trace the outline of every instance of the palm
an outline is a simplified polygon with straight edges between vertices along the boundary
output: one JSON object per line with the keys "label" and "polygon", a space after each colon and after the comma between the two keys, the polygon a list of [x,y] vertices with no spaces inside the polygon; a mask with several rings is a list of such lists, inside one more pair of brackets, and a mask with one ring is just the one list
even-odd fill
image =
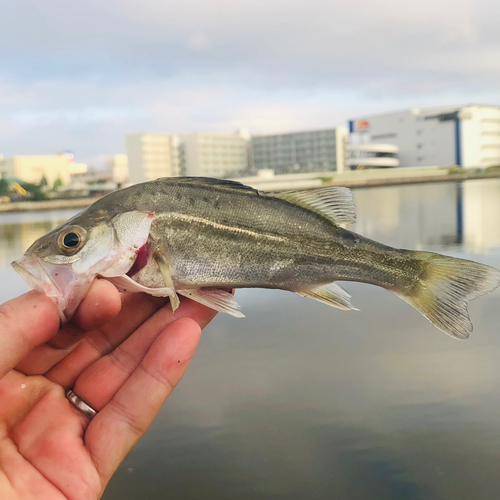
{"label": "palm", "polygon": [[[124,297],[122,310],[112,322],[85,335],[83,329],[70,324],[48,342],[37,346],[0,380],[0,491],[2,499],[66,499],[83,500],[100,498],[107,483],[119,464],[147,429],[163,403],[183,375],[199,340],[200,331],[215,315],[214,311],[186,299],[174,315],[162,300],[136,294]],[[65,397],[65,391],[73,386],[76,393],[99,413],[92,421],[73,407]]]}

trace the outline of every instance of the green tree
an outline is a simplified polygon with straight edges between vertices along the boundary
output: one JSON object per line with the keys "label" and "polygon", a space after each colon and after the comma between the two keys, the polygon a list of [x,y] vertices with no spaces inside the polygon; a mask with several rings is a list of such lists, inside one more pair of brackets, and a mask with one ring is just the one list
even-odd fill
{"label": "green tree", "polygon": [[63,184],[63,182],[61,178],[59,176],[54,182],[53,189],[56,190],[62,186]]}
{"label": "green tree", "polygon": [[10,190],[8,181],[6,179],[2,178],[0,180],[0,196],[7,196],[10,194]]}
{"label": "green tree", "polygon": [[43,175],[39,184],[40,186],[40,187],[44,188],[48,186],[48,181],[45,175]]}
{"label": "green tree", "polygon": [[47,199],[47,197],[39,185],[31,184],[33,183],[22,182],[20,185],[28,192],[30,196],[29,199],[33,201],[42,201]]}

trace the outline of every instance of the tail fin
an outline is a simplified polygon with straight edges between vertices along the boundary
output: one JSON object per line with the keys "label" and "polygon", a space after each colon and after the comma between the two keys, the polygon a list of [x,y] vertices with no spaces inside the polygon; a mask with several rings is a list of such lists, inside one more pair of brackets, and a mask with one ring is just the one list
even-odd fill
{"label": "tail fin", "polygon": [[422,262],[424,271],[421,279],[416,286],[411,287],[411,291],[394,289],[391,290],[414,307],[438,328],[448,335],[461,340],[467,339],[473,329],[467,309],[467,302],[495,289],[500,283],[500,271],[489,266],[466,260],[448,257],[427,252],[414,252],[415,258]]}

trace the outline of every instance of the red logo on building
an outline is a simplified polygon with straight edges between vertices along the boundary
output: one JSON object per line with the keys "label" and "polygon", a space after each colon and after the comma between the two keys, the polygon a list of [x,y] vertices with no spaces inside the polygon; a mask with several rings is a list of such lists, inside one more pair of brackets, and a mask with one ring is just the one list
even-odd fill
{"label": "red logo on building", "polygon": [[359,120],[357,123],[357,130],[360,131],[366,130],[369,129],[370,125],[369,121],[365,120]]}

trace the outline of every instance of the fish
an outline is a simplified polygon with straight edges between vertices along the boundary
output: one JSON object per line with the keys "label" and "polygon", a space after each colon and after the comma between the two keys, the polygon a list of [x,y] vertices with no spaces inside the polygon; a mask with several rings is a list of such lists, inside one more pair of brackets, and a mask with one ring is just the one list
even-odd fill
{"label": "fish", "polygon": [[106,195],[75,216],[35,241],[13,266],[30,287],[42,291],[56,303],[63,323],[70,319],[96,277],[107,279],[121,291],[143,292],[156,296],[169,297],[173,312],[179,305],[179,294],[218,311],[243,318],[239,305],[228,289],[255,287],[286,290],[343,310],[355,310],[349,293],[336,282],[355,281],[376,285],[392,292],[415,308],[441,331],[457,339],[467,339],[473,330],[467,309],[468,301],[495,289],[500,284],[500,271],[487,265],[429,252],[393,248],[364,237],[346,228],[355,221],[355,208],[351,191],[344,187],[323,187],[315,189],[278,192],[264,192],[234,181],[199,177],[170,177],[133,185]]}

